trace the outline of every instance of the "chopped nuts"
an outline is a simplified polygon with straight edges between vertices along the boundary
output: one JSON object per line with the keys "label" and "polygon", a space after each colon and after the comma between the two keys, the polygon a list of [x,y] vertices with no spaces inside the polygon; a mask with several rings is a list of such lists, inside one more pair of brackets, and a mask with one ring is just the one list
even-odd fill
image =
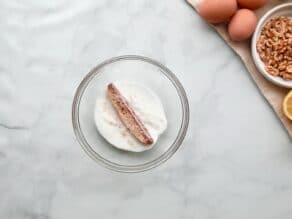
{"label": "chopped nuts", "polygon": [[274,76],[278,76],[279,74],[279,70],[276,68],[270,65],[269,65],[265,67],[266,71],[270,73],[270,74]]}
{"label": "chopped nuts", "polygon": [[286,68],[286,70],[288,73],[292,73],[292,65],[288,65]]}
{"label": "chopped nuts", "polygon": [[278,16],[280,17],[275,17],[269,20],[262,29],[261,34],[257,42],[256,48],[262,61],[265,63],[265,67],[266,71],[272,75],[281,77],[286,80],[292,80],[292,21],[288,17],[282,16]]}

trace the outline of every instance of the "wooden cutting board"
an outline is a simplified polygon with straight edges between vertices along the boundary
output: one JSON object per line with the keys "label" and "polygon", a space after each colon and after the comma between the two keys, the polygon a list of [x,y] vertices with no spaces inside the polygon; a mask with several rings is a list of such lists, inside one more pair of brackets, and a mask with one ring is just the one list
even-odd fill
{"label": "wooden cutting board", "polygon": [[[253,62],[250,47],[250,41],[240,42],[235,42],[231,41],[229,37],[227,32],[227,28],[226,24],[221,24],[217,25],[211,25],[225,41],[235,52],[241,59],[261,92],[273,109],[288,132],[291,138],[292,136],[292,122],[288,120],[285,116],[282,111],[282,102],[284,97],[287,93],[289,89],[282,88],[275,85],[265,79],[257,69]],[[292,2],[292,0],[269,0],[267,4],[262,8],[255,11],[256,14],[259,19],[270,9],[280,4]],[[188,4],[190,4],[195,10],[201,0],[186,0]]]}

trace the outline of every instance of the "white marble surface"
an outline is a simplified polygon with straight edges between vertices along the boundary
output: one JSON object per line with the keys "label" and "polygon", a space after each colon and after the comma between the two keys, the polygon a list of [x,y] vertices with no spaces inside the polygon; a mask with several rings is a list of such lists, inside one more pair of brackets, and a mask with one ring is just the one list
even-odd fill
{"label": "white marble surface", "polygon": [[[290,139],[281,124],[257,89],[240,60],[208,26],[204,24],[188,5],[182,0],[81,0],[53,0],[47,1],[25,0],[0,0],[0,195],[0,219],[44,219],[117,218],[121,219],[138,218],[149,218],[244,219],[249,218],[292,219],[292,147]],[[188,94],[191,111],[190,127],[182,147],[167,163],[149,172],[130,175],[111,172],[99,166],[86,155],[76,141],[71,126],[71,103],[76,87],[84,75],[99,62],[107,58],[123,54],[138,54],[151,57],[165,64],[178,75]]]}

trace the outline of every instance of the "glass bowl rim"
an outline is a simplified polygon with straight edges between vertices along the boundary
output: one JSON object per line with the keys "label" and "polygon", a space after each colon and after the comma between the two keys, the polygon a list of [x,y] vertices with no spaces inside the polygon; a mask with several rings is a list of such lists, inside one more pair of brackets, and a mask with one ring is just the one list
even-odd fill
{"label": "glass bowl rim", "polygon": [[[74,97],[72,107],[72,123],[74,132],[77,139],[79,143],[88,156],[105,168],[118,172],[133,173],[137,172],[141,172],[152,169],[160,165],[168,160],[178,149],[181,145],[186,135],[189,123],[189,105],[186,93],[182,85],[179,81],[175,74],[170,71],[167,67],[156,61],[150,58],[144,56],[136,55],[123,55],[121,56],[113,57],[106,60],[102,62],[92,69],[83,79],[77,88]],[[117,163],[111,161],[103,157],[93,150],[92,148],[86,140],[81,129],[79,119],[79,110],[80,102],[86,89],[88,85],[94,77],[100,73],[99,70],[105,66],[122,60],[137,60],[151,64],[163,70],[161,71],[174,86],[179,96],[182,109],[182,120],[179,131],[174,141],[169,148],[165,152],[155,159],[145,163],[136,165],[121,165]]]}

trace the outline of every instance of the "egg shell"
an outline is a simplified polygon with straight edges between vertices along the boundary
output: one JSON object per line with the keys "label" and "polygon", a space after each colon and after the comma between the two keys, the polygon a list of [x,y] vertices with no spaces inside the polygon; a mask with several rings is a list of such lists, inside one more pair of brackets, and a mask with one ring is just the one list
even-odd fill
{"label": "egg shell", "polygon": [[254,12],[248,9],[239,9],[231,19],[230,22],[228,26],[228,31],[230,38],[234,41],[242,41],[247,39],[254,33],[256,26],[257,22],[257,18]]}
{"label": "egg shell", "polygon": [[198,11],[201,17],[202,17],[207,21],[214,24],[226,21],[236,12],[237,8],[237,4],[236,0],[202,0],[198,7]]}
{"label": "egg shell", "polygon": [[254,10],[259,8],[266,4],[267,0],[237,0],[238,4],[240,7]]}

